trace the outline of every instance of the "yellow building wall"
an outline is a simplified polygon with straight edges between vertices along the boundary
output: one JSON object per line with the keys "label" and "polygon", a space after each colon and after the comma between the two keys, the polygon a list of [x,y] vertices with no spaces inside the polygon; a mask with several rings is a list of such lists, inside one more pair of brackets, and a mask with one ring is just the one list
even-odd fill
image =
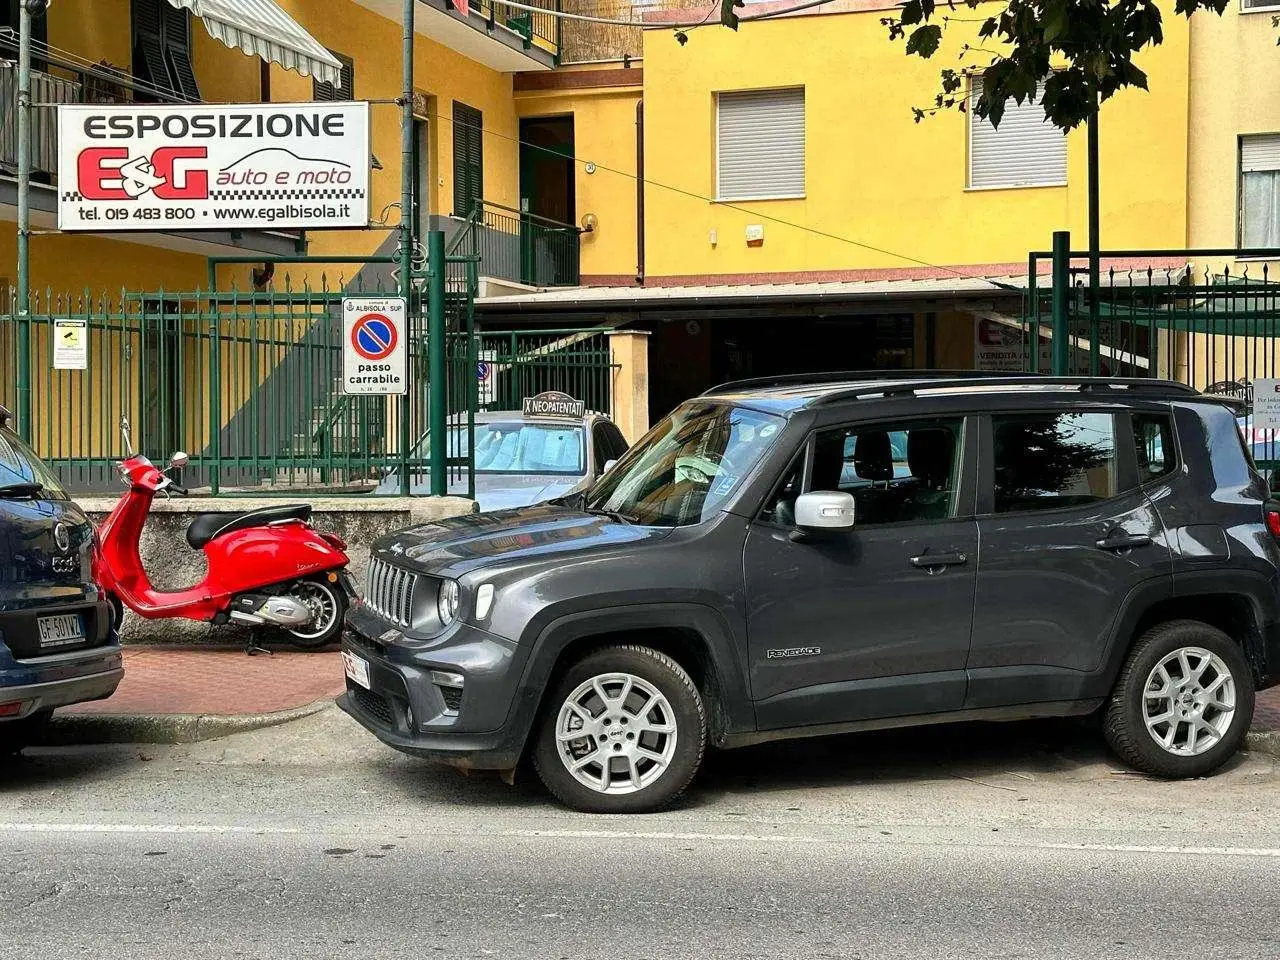
{"label": "yellow building wall", "polygon": [[1271,11],[1243,12],[1232,3],[1221,17],[1197,14],[1192,20],[1190,40],[1190,74],[1192,79],[1189,116],[1189,244],[1194,247],[1232,247],[1237,246],[1239,205],[1239,135],[1280,132],[1280,102],[1274,93],[1280,85],[1280,66]]}
{"label": "yellow building wall", "polygon": [[[455,99],[483,112],[484,199],[514,207],[518,205],[518,120],[513,100],[511,75],[499,73],[419,34],[415,41],[415,88],[433,99],[433,115],[427,116],[430,138],[431,216],[453,214],[453,159],[452,108]],[[347,0],[328,0],[323,6],[307,0],[283,0],[280,5],[323,45],[354,60],[355,99],[371,101],[371,148],[384,169],[372,171],[370,216],[376,221],[390,204],[399,204],[401,167],[400,110],[392,101],[401,95],[401,26]],[[373,253],[382,244],[396,241],[390,230],[315,231],[309,232],[310,254],[361,255]],[[313,80],[273,64],[271,71],[271,98],[277,102],[312,100]],[[327,267],[330,276],[352,276],[359,265]],[[387,224],[399,224],[397,209],[386,210]],[[313,275],[325,266],[308,268]]]}
{"label": "yellow building wall", "polygon": [[[691,30],[683,47],[667,29],[644,33],[648,274],[653,275],[742,274],[951,264],[1025,263],[1028,250],[1049,248],[1051,231],[1067,228],[1084,244],[1087,218],[1084,129],[1068,136],[1068,183],[1066,187],[972,190],[966,188],[967,118],[952,109],[914,123],[911,107],[930,104],[938,88],[938,69],[956,63],[956,53],[977,24],[951,23],[941,51],[930,61],[905,56],[901,44],[888,42],[879,11],[770,19],[732,31],[719,27]],[[1101,123],[1102,236],[1105,247],[1182,246],[1186,237],[1186,197],[1188,28],[1183,18],[1168,15],[1164,44],[1141,57],[1153,92],[1127,91],[1106,102]],[[802,199],[740,202],[733,207],[715,201],[715,92],[799,85],[806,90],[806,196]],[[743,234],[749,223],[764,226],[764,246],[748,249]]]}
{"label": "yellow building wall", "polygon": [[[581,234],[580,270],[586,283],[599,276],[633,277],[637,265],[636,140],[636,106],[641,96],[639,87],[621,87],[553,91],[517,92],[515,102],[519,117],[574,116],[575,188],[576,215],[579,225],[586,214],[594,214],[598,223],[594,232]],[[594,173],[587,173],[587,162],[595,163]]]}

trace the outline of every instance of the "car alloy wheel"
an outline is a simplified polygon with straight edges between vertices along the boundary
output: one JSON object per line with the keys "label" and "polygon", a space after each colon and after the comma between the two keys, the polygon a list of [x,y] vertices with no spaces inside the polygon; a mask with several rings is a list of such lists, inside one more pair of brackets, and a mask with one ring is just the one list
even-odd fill
{"label": "car alloy wheel", "polygon": [[1230,728],[1236,711],[1235,681],[1225,662],[1209,650],[1198,647],[1185,647],[1170,653],[1158,662],[1148,676],[1143,693],[1143,717],[1148,732],[1162,749],[1179,756],[1198,756],[1216,745]]}
{"label": "car alloy wheel", "polygon": [[605,794],[631,794],[653,783],[666,772],[675,754],[679,735],[676,718],[670,703],[656,687],[640,677],[627,673],[610,673],[593,677],[576,687],[560,707],[556,723],[556,737],[560,761],[575,780],[594,791]]}

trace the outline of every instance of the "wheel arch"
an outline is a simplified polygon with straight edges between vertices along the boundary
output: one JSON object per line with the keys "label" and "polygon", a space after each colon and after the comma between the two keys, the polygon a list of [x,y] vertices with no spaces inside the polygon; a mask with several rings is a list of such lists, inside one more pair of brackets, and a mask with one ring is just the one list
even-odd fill
{"label": "wheel arch", "polygon": [[740,654],[727,624],[715,610],[698,604],[656,604],[618,607],[564,616],[552,622],[540,633],[530,653],[521,687],[530,697],[525,739],[520,753],[524,754],[559,678],[574,663],[595,650],[626,643],[650,647],[672,658],[688,673],[705,701],[711,744],[721,744],[728,735],[754,729],[754,717]]}

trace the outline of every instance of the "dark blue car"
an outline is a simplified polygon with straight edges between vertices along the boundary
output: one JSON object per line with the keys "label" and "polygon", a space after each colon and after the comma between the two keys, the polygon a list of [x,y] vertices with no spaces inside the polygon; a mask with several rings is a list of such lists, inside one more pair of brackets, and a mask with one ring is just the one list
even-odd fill
{"label": "dark blue car", "polygon": [[0,406],[0,753],[12,753],[28,743],[44,727],[56,707],[108,697],[114,692],[123,674],[121,653],[112,607],[95,585],[92,574],[94,528],[80,508],[72,502],[51,471],[8,426],[9,412]]}

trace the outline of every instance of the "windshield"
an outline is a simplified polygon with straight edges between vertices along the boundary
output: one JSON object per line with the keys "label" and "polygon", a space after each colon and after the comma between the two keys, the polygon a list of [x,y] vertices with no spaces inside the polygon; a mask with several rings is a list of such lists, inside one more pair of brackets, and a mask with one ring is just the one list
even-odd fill
{"label": "windshield", "polygon": [[67,495],[56,477],[24,442],[12,430],[0,427],[0,489],[15,485],[40,484],[43,489],[40,495],[47,499],[67,499]]}
{"label": "windshield", "polygon": [[617,465],[589,491],[586,508],[620,514],[632,521],[651,525],[678,526],[698,523],[716,513],[775,440],[785,421],[774,416],[749,409],[695,400],[678,408],[624,455]]}

